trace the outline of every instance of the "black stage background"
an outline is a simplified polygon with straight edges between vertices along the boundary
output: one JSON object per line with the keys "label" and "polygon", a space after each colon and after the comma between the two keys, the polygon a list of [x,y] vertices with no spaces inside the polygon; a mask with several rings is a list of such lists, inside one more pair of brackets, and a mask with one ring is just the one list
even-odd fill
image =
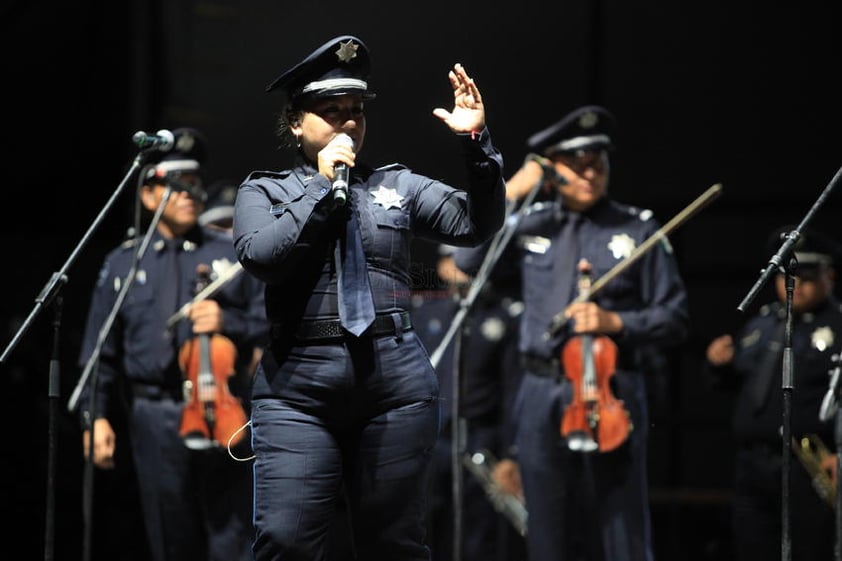
{"label": "black stage background", "polygon": [[[0,501],[13,517],[2,543],[32,559],[43,556],[49,413],[48,383],[56,307],[36,306],[40,291],[74,254],[63,289],[57,360],[60,387],[56,487],[56,558],[71,561],[81,558],[81,457],[78,427],[65,405],[81,374],[75,363],[89,293],[103,255],[120,240],[131,221],[133,179],[83,248],[77,246],[120,184],[136,153],[130,138],[135,131],[193,125],[207,132],[211,148],[210,177],[240,180],[252,169],[278,169],[288,162],[273,133],[277,99],[263,88],[277,75],[331,36],[348,33],[361,37],[371,49],[374,71],[370,82],[379,98],[367,106],[369,127],[364,156],[373,165],[399,161],[428,174],[459,183],[462,171],[453,138],[431,113],[434,106],[450,107],[452,99],[446,76],[453,63],[463,62],[482,90],[495,143],[503,150],[509,176],[525,156],[524,139],[578,105],[598,102],[615,112],[621,128],[610,187],[616,199],[651,208],[663,224],[714,183],[724,184],[724,195],[671,235],[689,290],[693,325],[691,338],[675,357],[672,374],[652,380],[651,475],[655,535],[660,559],[728,559],[727,504],[732,452],[729,429],[731,397],[711,389],[698,369],[707,341],[743,320],[736,309],[767,263],[762,244],[773,227],[801,221],[842,166],[842,41],[829,3],[811,1],[779,10],[725,1],[617,3],[597,0],[496,3],[421,2],[404,5],[384,2],[183,0],[46,2],[13,0],[2,9],[2,65],[6,103],[3,166],[7,183],[2,312],[6,358],[0,374],[9,401],[3,415],[9,438],[0,465]],[[841,194],[832,192],[812,222],[837,237]],[[11,349],[7,347],[27,317],[35,319]],[[419,244],[416,260],[429,263],[432,248]]]}

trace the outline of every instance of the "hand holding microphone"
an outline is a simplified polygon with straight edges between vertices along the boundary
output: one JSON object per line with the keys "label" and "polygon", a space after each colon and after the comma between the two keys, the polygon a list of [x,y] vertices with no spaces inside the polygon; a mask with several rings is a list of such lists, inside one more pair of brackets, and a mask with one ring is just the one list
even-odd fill
{"label": "hand holding microphone", "polygon": [[566,183],[564,177],[557,173],[551,160],[547,158],[531,152],[526,157],[521,167],[506,183],[506,198],[513,201],[521,201],[539,185],[546,191],[550,190],[550,185],[546,182],[551,181],[560,186]]}
{"label": "hand holding microphone", "polygon": [[[343,206],[347,203],[348,195],[349,167],[346,163],[339,161],[334,164],[334,175],[332,185],[332,189],[334,201],[338,206]],[[331,141],[342,145],[347,146],[353,151],[354,147],[354,141],[350,136],[344,133],[340,133]]]}

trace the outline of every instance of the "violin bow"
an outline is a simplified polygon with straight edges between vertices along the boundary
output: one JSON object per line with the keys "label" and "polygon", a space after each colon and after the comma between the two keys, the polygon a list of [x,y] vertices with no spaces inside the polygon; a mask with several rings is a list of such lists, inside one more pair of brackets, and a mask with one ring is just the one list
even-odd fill
{"label": "violin bow", "polygon": [[[579,296],[572,302],[582,302],[592,297],[608,283],[621,273],[638,259],[656,243],[661,240],[720,195],[722,191],[722,183],[716,183],[709,188],[658,230],[632,251],[630,255],[618,263],[610,270],[592,284],[588,293]],[[567,320],[564,316],[564,310],[553,316],[547,337],[554,335],[563,327]]]}
{"label": "violin bow", "polygon": [[187,315],[191,307],[196,303],[209,297],[238,275],[243,270],[242,266],[239,262],[235,262],[230,266],[215,280],[209,284],[202,290],[190,301],[184,304],[178,311],[168,318],[166,326],[168,330]]}

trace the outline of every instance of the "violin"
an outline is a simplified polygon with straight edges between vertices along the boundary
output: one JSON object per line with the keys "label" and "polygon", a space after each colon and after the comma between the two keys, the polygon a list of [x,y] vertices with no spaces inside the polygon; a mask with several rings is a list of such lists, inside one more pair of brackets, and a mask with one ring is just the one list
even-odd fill
{"label": "violin", "polygon": [[[566,377],[571,381],[573,388],[573,401],[566,407],[560,426],[560,431],[571,450],[587,452],[597,450],[604,452],[613,450],[624,443],[633,427],[623,402],[613,395],[610,383],[616,368],[618,349],[613,340],[606,335],[580,334],[569,339],[562,348],[561,357]],[[578,283],[579,301],[589,299],[591,286],[590,265],[584,260],[579,264],[580,274]]]}
{"label": "violin", "polygon": [[[226,445],[230,447],[236,446],[246,434],[240,430],[248,421],[240,400],[230,392],[228,380],[234,374],[237,353],[236,346],[228,337],[217,333],[198,334],[185,342],[179,350],[178,362],[184,377],[183,388],[185,399],[179,432],[187,447],[193,449],[206,449]],[[210,281],[209,269],[205,266],[198,270],[197,293]]]}

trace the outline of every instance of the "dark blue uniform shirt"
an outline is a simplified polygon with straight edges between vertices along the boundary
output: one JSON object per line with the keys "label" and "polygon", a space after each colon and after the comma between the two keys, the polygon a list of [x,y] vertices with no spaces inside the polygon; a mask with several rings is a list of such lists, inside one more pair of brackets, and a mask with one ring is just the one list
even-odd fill
{"label": "dark blue uniform shirt", "polygon": [[[761,365],[765,363],[772,341],[779,338],[776,334],[785,320],[785,309],[781,303],[776,302],[762,307],[757,315],[747,322],[736,339],[736,352],[733,363],[724,370],[733,370],[743,388],[739,395],[734,414],[734,433],[737,440],[743,443],[766,443],[779,446],[783,410],[782,387],[782,356],[780,352],[773,352],[772,373],[762,371]],[[835,441],[832,422],[824,422],[819,419],[819,412],[822,401],[829,388],[829,373],[834,366],[833,355],[842,352],[842,308],[837,300],[833,297],[821,307],[813,312],[794,316],[792,338],[793,366],[793,378],[791,427],[793,435],[797,437],[812,433],[817,435],[832,449]],[[756,386],[758,376],[768,376],[762,396],[755,396],[750,389]]]}
{"label": "dark blue uniform shirt", "polygon": [[[475,139],[467,135],[461,137],[467,170],[468,188],[460,190],[395,164],[374,170],[358,163],[351,171],[349,205],[357,211],[370,282],[378,315],[409,310],[412,284],[410,245],[415,236],[437,242],[460,246],[476,245],[487,239],[503,224],[505,203],[502,175],[502,157],[493,145],[487,129]],[[344,227],[345,209],[335,209],[332,202],[331,183],[308,163],[300,162],[292,169],[278,172],[253,172],[239,189],[234,222],[234,237],[238,255],[243,266],[266,283],[267,316],[274,325],[295,326],[302,320],[337,318],[336,278],[333,255],[336,241]],[[259,371],[253,392],[256,397],[268,389]]]}
{"label": "dark blue uniform shirt", "polygon": [[[120,375],[124,375],[128,384],[143,384],[179,392],[183,376],[172,356],[162,359],[160,342],[165,333],[158,305],[164,240],[156,231],[139,265],[136,278],[128,292],[101,352],[98,369],[96,416],[109,416],[108,399]],[[268,331],[265,316],[262,283],[250,275],[240,273],[209,298],[218,302],[223,311],[224,323],[223,333],[238,345],[239,358],[250,361],[253,348],[262,344]],[[213,230],[196,228],[186,235],[178,256],[180,279],[178,290],[179,306],[194,299],[197,282],[197,268],[201,265],[209,266],[212,272],[220,273],[236,262],[230,235]],[[108,254],[103,264],[93,293],[80,355],[80,364],[84,366],[95,348],[100,329],[111,310],[130,269],[135,251],[135,240],[130,240]],[[182,319],[175,327],[177,348],[193,336],[191,321]],[[80,404],[80,412],[88,411],[90,407],[86,389]]]}
{"label": "dark blue uniform shirt", "polygon": [[[616,266],[660,228],[650,211],[604,199],[582,215],[577,238],[578,247],[559,247],[558,236],[566,216],[556,201],[536,204],[523,218],[508,249],[510,257],[514,252],[520,263],[525,309],[521,323],[520,348],[522,353],[544,359],[557,359],[559,351],[571,333],[565,328],[556,330],[552,337],[547,337],[554,318],[577,296],[576,275],[568,276],[570,283],[560,287],[559,280],[565,272],[559,270],[561,253],[574,251],[592,264],[591,277],[595,283]],[[640,347],[649,345],[668,346],[683,342],[688,332],[688,313],[686,292],[669,241],[664,237],[611,280],[590,299],[601,307],[619,313],[624,325],[623,332],[615,338],[622,351],[636,355],[632,362],[639,363],[645,351]],[[477,269],[478,252],[474,250],[457,250],[457,266],[469,271]]]}

